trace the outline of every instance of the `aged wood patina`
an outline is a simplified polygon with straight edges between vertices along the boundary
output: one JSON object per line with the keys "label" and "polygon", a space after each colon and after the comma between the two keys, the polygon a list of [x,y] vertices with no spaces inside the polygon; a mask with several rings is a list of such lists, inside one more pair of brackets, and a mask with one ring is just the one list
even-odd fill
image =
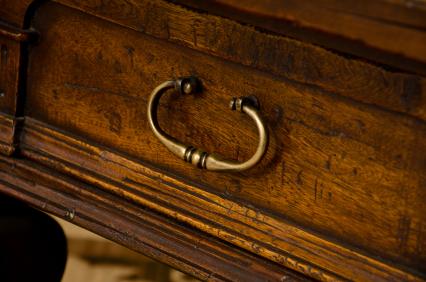
{"label": "aged wood patina", "polygon": [[[226,0],[192,1],[139,0],[135,1],[4,1],[0,0],[1,88],[0,110],[0,191],[205,280],[262,281],[304,280],[423,281],[426,274],[426,80],[426,8],[422,2],[380,0],[368,1],[318,1],[313,6],[303,1],[238,1]],[[217,172],[200,169],[173,155],[154,134],[148,118],[149,95],[160,83],[187,76],[197,77],[202,86],[196,94],[182,95],[172,89],[165,93],[159,104],[156,119],[163,130],[184,144],[201,147],[206,152],[215,152],[238,163],[250,159],[259,143],[258,129],[247,115],[229,110],[228,102],[234,97],[255,95],[270,136],[265,156],[255,167],[241,172]],[[188,148],[181,157],[202,167],[204,154]]]}

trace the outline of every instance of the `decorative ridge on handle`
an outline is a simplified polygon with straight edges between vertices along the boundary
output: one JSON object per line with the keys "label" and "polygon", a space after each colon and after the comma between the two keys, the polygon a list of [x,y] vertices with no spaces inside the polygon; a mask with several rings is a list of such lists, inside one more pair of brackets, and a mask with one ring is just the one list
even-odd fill
{"label": "decorative ridge on handle", "polygon": [[231,110],[236,110],[245,113],[253,119],[257,127],[259,136],[259,142],[256,151],[251,158],[244,162],[240,162],[226,159],[214,153],[210,154],[200,149],[183,144],[178,140],[164,132],[160,127],[157,118],[157,110],[161,96],[168,90],[173,88],[181,94],[193,94],[201,91],[201,82],[195,77],[185,77],[174,80],[166,81],[155,88],[151,94],[148,103],[148,119],[150,127],[155,135],[169,150],[182,159],[200,168],[216,171],[241,171],[249,169],[259,163],[266,151],[269,139],[267,129],[263,120],[259,113],[259,104],[257,98],[254,96],[235,98],[232,99],[230,105]]}

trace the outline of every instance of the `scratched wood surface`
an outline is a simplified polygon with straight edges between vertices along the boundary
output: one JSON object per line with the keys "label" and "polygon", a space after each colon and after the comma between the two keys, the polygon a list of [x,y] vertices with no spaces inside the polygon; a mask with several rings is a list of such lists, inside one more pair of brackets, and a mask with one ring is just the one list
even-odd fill
{"label": "scratched wood surface", "polygon": [[[128,2],[104,1],[92,1],[56,0],[56,1],[76,8],[84,12],[155,37],[179,44],[189,46],[199,51],[254,68],[288,79],[317,87],[324,91],[346,97],[364,103],[403,113],[407,113],[422,120],[426,119],[426,107],[425,88],[426,81],[424,77],[381,68],[343,55],[339,55],[319,47],[284,37],[275,36],[268,33],[259,32],[254,28],[218,17],[197,13],[163,1],[149,0]],[[412,41],[407,40],[407,45]]]}
{"label": "scratched wood surface", "polygon": [[57,216],[146,255],[157,259],[204,281],[299,281],[307,279],[299,274],[279,266],[270,261],[236,248],[217,239],[162,216],[148,209],[138,206],[122,197],[112,195],[92,186],[45,168],[32,162],[0,156],[0,191],[17,198],[47,212]]}
{"label": "scratched wood surface", "polygon": [[250,0],[243,1],[235,0],[208,0],[204,1],[188,0],[170,0],[173,2],[236,20],[262,28],[270,32],[281,34],[287,36],[368,59],[377,63],[389,65],[418,73],[426,74],[426,35],[424,31],[426,24],[426,1],[386,0],[360,0],[356,1],[346,0],[327,0],[305,1],[283,0],[266,0],[262,1]]}
{"label": "scratched wood surface", "polygon": [[[130,157],[154,166],[167,173],[194,183],[232,200],[245,203],[312,232],[366,254],[423,273],[426,262],[425,244],[425,172],[426,136],[423,78],[419,76],[390,72],[367,63],[345,58],[316,47],[280,37],[271,37],[254,30],[217,17],[198,14],[161,1],[142,1],[132,6],[125,2],[112,13],[112,5],[86,2],[80,8],[131,28],[126,28],[57,4],[47,4],[39,9],[32,25],[43,35],[39,43],[31,48],[28,75],[28,93],[25,114],[100,145],[115,149]],[[256,169],[241,174],[224,174],[201,171],[173,157],[155,138],[149,129],[146,117],[146,99],[154,87],[165,80],[188,74],[197,75],[204,84],[204,91],[198,97],[169,95],[162,103],[159,116],[160,123],[165,130],[182,141],[241,160],[249,157],[258,139],[253,125],[247,118],[227,110],[230,97],[254,93],[259,99],[271,133],[271,143],[266,158]],[[241,37],[228,38],[225,31],[215,33],[215,39],[206,33],[188,36],[188,27],[203,26],[213,22],[221,28],[231,26],[241,32]],[[52,148],[43,148],[43,153],[59,157],[83,170],[87,164],[70,151],[65,156]],[[278,56],[287,53],[285,47],[292,48],[293,66],[287,69]],[[253,53],[250,47],[262,43],[262,51],[277,50],[270,56]],[[22,143],[37,151],[37,139],[24,139]],[[134,28],[141,14],[147,16],[137,32]],[[191,17],[187,22],[173,20]],[[301,59],[314,63],[313,68]],[[27,157],[42,159],[29,153]],[[76,2],[60,0],[77,6]]]}
{"label": "scratched wood surface", "polygon": [[[140,161],[136,161],[105,147],[95,146],[73,136],[60,131],[34,119],[27,117],[21,136],[20,148],[21,156],[46,165],[116,195],[125,200],[148,208],[187,224],[232,244],[267,258],[279,264],[321,281],[350,280],[373,280],[377,281],[398,280],[419,280],[418,276],[410,274],[341,244],[334,242],[329,238],[307,231],[282,217],[269,213],[264,209],[260,209],[248,203],[242,203],[223,193],[217,193],[214,188],[192,182],[188,183],[188,179],[179,177]],[[73,215],[82,209],[76,203],[68,207]],[[129,237],[137,235],[130,231]]]}

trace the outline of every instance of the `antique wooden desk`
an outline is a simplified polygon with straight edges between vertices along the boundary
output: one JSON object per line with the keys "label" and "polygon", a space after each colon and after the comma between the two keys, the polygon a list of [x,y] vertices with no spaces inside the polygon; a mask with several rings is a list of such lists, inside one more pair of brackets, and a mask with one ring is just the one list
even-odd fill
{"label": "antique wooden desk", "polygon": [[[425,280],[426,269],[426,3],[422,1],[388,0],[247,1],[225,0],[193,1],[137,0],[58,0],[52,1],[0,0],[0,191],[205,280],[274,281],[309,279],[329,280],[398,281]],[[233,112],[227,107],[231,98],[240,96],[257,97],[233,100]]]}

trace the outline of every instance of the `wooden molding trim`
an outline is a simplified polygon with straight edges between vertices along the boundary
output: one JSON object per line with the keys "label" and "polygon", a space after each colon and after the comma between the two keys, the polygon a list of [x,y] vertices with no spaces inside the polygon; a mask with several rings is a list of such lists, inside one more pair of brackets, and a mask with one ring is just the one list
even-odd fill
{"label": "wooden molding trim", "polygon": [[8,156],[12,155],[15,150],[16,146],[15,141],[14,143],[15,137],[15,131],[17,123],[17,119],[13,117],[0,112],[0,153]]}
{"label": "wooden molding trim", "polygon": [[22,42],[26,42],[34,40],[36,38],[37,32],[34,30],[29,29],[29,30],[22,29],[11,26],[6,23],[0,21],[0,36],[6,37],[7,38],[13,41]]}
{"label": "wooden molding trim", "polygon": [[128,201],[148,208],[182,222],[237,246],[313,278],[325,281],[348,279],[373,280],[377,281],[394,280],[422,280],[415,274],[407,272],[346,247],[306,231],[280,218],[261,212],[254,207],[235,202],[216,194],[208,187],[201,187],[195,183],[186,183],[177,176],[151,168],[148,164],[136,161],[104,148],[92,145],[54,129],[32,118],[26,118],[24,127],[21,134],[20,151],[23,156],[81,180],[118,196]]}
{"label": "wooden molding trim", "polygon": [[305,280],[300,275],[266,260],[236,248],[188,227],[177,224],[173,221],[137,205],[130,203],[121,197],[103,192],[96,188],[71,179],[35,164],[24,160],[18,160],[0,156],[0,191],[30,204],[42,210],[53,214],[148,256],[168,264],[178,269],[203,280],[214,281],[300,281]]}

